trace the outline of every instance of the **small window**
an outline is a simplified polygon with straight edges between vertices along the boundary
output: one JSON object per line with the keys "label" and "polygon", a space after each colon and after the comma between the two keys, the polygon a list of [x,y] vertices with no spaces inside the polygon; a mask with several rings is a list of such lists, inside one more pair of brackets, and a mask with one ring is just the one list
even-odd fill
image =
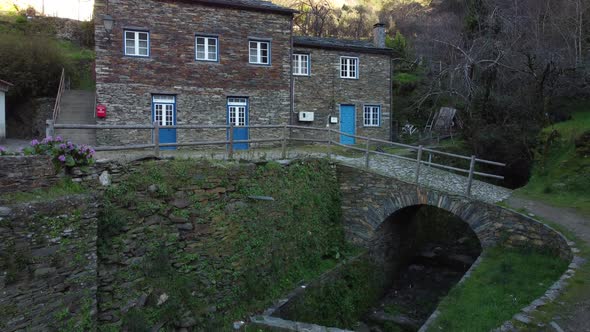
{"label": "small window", "polygon": [[131,31],[128,30],[124,31],[125,37],[125,55],[132,56],[149,57],[149,32],[135,31]]}
{"label": "small window", "polygon": [[249,63],[254,64],[266,65],[270,64],[270,41],[260,41],[250,40],[249,43]]}
{"label": "small window", "polygon": [[309,76],[310,71],[309,69],[310,65],[309,56],[308,54],[294,54],[293,57],[293,74],[299,76]]}
{"label": "small window", "polygon": [[359,59],[355,57],[341,57],[340,65],[340,69],[341,73],[340,76],[341,78],[352,79],[358,79],[359,75],[359,70],[358,66],[359,62]]}
{"label": "small window", "polygon": [[381,107],[376,105],[367,105],[365,106],[364,107],[364,126],[367,127],[379,127],[380,125],[381,111]]}
{"label": "small window", "polygon": [[218,38],[214,37],[196,36],[196,60],[201,61],[218,61]]}

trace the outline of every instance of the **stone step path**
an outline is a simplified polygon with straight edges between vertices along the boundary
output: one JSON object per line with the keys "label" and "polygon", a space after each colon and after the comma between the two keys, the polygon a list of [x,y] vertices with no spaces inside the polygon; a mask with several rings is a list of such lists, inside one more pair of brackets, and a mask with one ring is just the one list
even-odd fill
{"label": "stone step path", "polygon": [[[94,115],[95,95],[93,91],[73,90],[66,90],[62,97],[60,114],[56,122],[58,124],[97,124]],[[70,141],[76,144],[96,145],[96,130],[92,129],[77,130],[71,129],[55,129],[55,135],[60,136],[65,140]]]}

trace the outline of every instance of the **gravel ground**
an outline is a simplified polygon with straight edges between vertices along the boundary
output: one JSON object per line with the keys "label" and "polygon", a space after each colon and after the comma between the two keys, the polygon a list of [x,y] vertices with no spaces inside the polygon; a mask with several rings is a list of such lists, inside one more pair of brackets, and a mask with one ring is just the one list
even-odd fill
{"label": "gravel ground", "polygon": [[[467,177],[432,167],[422,166],[420,174],[420,185],[454,194],[465,195],[467,184]],[[415,182],[416,162],[403,160],[385,156],[378,156],[372,155],[370,165],[372,170],[381,174],[409,182]],[[474,180],[472,188],[472,194],[474,198],[490,203],[502,202],[512,194],[511,190],[480,181]],[[161,158],[203,158],[221,160],[228,159],[224,150],[206,151],[181,150],[177,151],[162,151]],[[258,160],[282,160],[281,151],[276,149],[252,149],[245,151],[236,151],[233,159]],[[126,151],[124,152],[101,152],[97,154],[97,159],[114,159],[122,161],[129,161],[152,156],[152,151],[144,151],[132,152]],[[314,148],[289,148],[287,159],[309,157],[325,157],[326,153]],[[364,167],[366,160],[362,157],[347,157],[339,155],[334,155],[333,160],[355,167]]]}

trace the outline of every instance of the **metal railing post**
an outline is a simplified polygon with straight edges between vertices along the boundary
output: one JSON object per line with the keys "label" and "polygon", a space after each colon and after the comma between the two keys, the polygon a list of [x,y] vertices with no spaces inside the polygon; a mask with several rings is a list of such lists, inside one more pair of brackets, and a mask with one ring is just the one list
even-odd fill
{"label": "metal railing post", "polygon": [[476,156],[472,156],[471,159],[469,174],[468,179],[467,187],[466,191],[466,195],[469,197],[471,197],[471,192],[472,188],[473,180],[475,169],[476,160]]}
{"label": "metal railing post", "polygon": [[288,128],[286,123],[283,128],[282,148],[282,158],[284,161],[287,157],[287,144]]}
{"label": "metal railing post", "polygon": [[418,151],[417,160],[416,173],[415,180],[416,184],[419,184],[419,180],[421,163],[423,151],[423,147],[424,146],[420,145]]}
{"label": "metal railing post", "polygon": [[46,120],[46,138],[53,137],[55,136],[54,121],[52,120]]}
{"label": "metal railing post", "polygon": [[332,159],[332,146],[333,148],[332,139],[332,130],[331,128],[327,128],[328,140],[328,150],[327,155],[328,159]]}
{"label": "metal railing post", "polygon": [[370,167],[370,145],[371,139],[369,138],[367,138],[366,142],[365,159],[365,168],[369,169]]}
{"label": "metal railing post", "polygon": [[154,154],[156,158],[159,158],[160,156],[160,127],[158,121],[156,121],[153,123],[154,131]]}
{"label": "metal railing post", "polygon": [[228,159],[233,159],[234,147],[234,127],[232,123],[230,123],[229,130],[229,144],[228,155]]}

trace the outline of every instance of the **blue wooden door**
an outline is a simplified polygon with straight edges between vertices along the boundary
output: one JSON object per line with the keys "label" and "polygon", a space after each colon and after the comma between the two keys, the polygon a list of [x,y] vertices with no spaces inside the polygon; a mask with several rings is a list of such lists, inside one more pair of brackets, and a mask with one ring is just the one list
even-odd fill
{"label": "blue wooden door", "polygon": [[[228,124],[232,124],[234,126],[233,133],[233,137],[234,141],[249,140],[249,131],[248,127],[249,123],[248,114],[248,98],[228,98]],[[247,150],[249,147],[249,143],[234,143],[234,150]]]}
{"label": "blue wooden door", "polygon": [[[355,135],[356,124],[355,117],[355,105],[340,105],[340,131],[348,134]],[[340,142],[343,144],[351,145],[355,144],[355,138],[347,136],[341,134]]]}
{"label": "blue wooden door", "polygon": [[[159,134],[159,143],[162,144],[177,143],[177,129],[168,129],[165,127],[176,126],[176,103],[175,96],[170,96],[166,95],[164,96],[153,96],[153,121],[158,123],[160,127]],[[171,146],[169,147],[161,147],[162,150],[175,150],[176,146]]]}

